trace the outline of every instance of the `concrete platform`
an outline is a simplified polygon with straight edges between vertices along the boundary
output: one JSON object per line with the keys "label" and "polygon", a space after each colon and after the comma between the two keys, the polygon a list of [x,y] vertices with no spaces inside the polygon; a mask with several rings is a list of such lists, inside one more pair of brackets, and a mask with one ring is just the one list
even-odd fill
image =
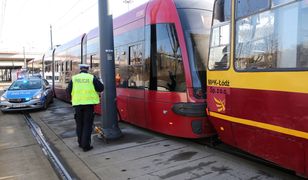
{"label": "concrete platform", "polygon": [[58,178],[45,155],[43,153],[40,147],[34,139],[28,126],[24,120],[22,115],[14,113],[2,114],[0,111],[0,180],[26,179],[37,180],[54,180]]}
{"label": "concrete platform", "polygon": [[[88,152],[83,152],[77,145],[77,139],[75,133],[75,123],[73,117],[73,110],[70,105],[57,100],[47,110],[43,111],[31,112],[31,116],[41,127],[45,135],[62,158],[67,166],[69,166],[75,177],[79,179],[92,179],[117,180],[138,179],[142,180],[147,179],[151,180],[162,179],[168,179],[180,180],[184,179],[235,180],[241,179],[246,180],[276,180],[281,179],[290,180],[301,179],[301,178],[270,168],[261,164],[256,163],[197,144],[189,140],[162,135],[139,128],[133,126],[125,123],[119,123],[125,137],[107,144],[103,141],[99,139],[93,133],[92,142],[94,149]],[[96,124],[100,124],[99,117],[96,117]]]}

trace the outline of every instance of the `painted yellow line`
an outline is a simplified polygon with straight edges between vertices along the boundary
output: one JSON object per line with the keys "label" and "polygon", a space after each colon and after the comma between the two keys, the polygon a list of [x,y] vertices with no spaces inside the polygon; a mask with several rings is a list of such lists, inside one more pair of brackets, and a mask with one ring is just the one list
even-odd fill
{"label": "painted yellow line", "polygon": [[274,125],[263,123],[250,120],[239,118],[225,115],[214,112],[209,112],[209,115],[213,117],[219,118],[224,120],[232,122],[246,125],[260,128],[264,129],[281,133],[285,134],[302,138],[307,139],[308,139],[308,133],[306,132],[296,130]]}

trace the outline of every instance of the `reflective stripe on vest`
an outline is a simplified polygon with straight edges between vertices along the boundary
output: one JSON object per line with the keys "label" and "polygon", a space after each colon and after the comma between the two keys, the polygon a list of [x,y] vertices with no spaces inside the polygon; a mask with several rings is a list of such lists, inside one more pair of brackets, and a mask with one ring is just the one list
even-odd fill
{"label": "reflective stripe on vest", "polygon": [[79,73],[81,74],[74,75],[72,78],[73,85],[72,90],[71,97],[72,95],[72,104],[73,106],[80,105],[84,105],[99,104],[99,98],[98,94],[95,90],[93,82],[94,76],[90,74],[86,73]]}

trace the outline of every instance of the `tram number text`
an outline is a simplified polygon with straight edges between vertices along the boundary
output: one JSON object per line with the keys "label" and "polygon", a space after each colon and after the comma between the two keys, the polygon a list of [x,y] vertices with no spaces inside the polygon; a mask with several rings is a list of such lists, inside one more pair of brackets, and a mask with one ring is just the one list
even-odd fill
{"label": "tram number text", "polygon": [[229,87],[230,85],[230,81],[228,80],[213,80],[209,79],[208,81],[208,85],[220,86],[224,86]]}
{"label": "tram number text", "polygon": [[223,89],[219,88],[210,87],[210,89],[209,89],[211,94],[226,94],[224,95],[228,94],[227,89]]}

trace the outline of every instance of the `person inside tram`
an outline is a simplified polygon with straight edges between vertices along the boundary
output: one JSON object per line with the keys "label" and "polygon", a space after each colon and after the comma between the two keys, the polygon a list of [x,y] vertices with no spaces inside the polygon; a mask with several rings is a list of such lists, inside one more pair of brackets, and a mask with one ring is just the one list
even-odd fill
{"label": "person inside tram", "polygon": [[176,80],[176,75],[174,75],[171,71],[167,71],[169,72],[169,78],[171,81],[171,83],[167,83],[167,84],[169,91],[174,91],[176,87],[176,82],[175,78]]}
{"label": "person inside tram", "polygon": [[221,59],[219,60],[221,61],[215,62],[215,69],[222,69],[228,67],[228,63],[229,51],[229,47],[227,44],[222,50],[222,55],[223,55]]}

